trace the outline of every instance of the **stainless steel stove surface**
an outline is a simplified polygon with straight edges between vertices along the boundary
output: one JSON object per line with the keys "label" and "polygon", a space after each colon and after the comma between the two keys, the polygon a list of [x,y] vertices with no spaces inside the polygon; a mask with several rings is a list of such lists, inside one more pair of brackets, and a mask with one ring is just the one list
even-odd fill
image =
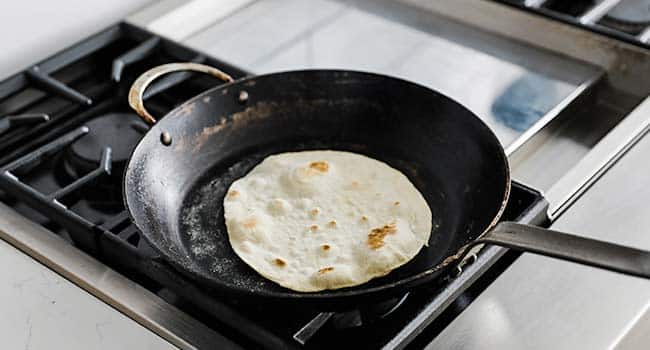
{"label": "stainless steel stove surface", "polygon": [[[558,218],[587,188],[647,130],[647,124],[637,111],[626,117],[650,92],[650,81],[639,76],[650,73],[650,53],[640,47],[493,2],[420,1],[386,2],[293,1],[233,1],[223,9],[210,1],[196,0],[188,3],[166,0],[145,9],[132,17],[0,83],[0,236],[174,345],[184,348],[251,347],[312,349],[355,346],[361,348],[418,348],[430,343],[453,347],[449,339],[472,328],[474,319],[468,310],[480,308],[489,292],[509,287],[500,282],[515,271],[528,271],[530,258],[502,248],[486,247],[470,256],[444,284],[426,287],[394,300],[337,312],[278,305],[248,305],[221,297],[180,275],[155,254],[129,220],[121,199],[121,175],[131,150],[147,128],[126,106],[126,92],[136,76],[152,66],[173,61],[193,61],[211,64],[237,77],[270,71],[311,67],[337,67],[370,70],[396,75],[436,88],[469,106],[497,133],[509,156],[515,179],[533,185],[534,190],[515,181],[505,218],[543,226]],[[158,80],[146,93],[147,107],[159,116],[218,82],[208,77],[180,73]]]}

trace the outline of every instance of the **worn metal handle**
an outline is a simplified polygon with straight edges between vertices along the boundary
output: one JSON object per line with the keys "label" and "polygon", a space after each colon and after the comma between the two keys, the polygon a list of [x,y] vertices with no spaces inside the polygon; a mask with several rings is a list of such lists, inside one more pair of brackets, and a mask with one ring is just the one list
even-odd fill
{"label": "worn metal handle", "polygon": [[149,124],[154,124],[156,120],[146,109],[144,105],[143,96],[144,92],[151,82],[161,76],[170,73],[178,71],[193,71],[207,73],[225,82],[232,82],[233,78],[227,74],[216,68],[206,65],[190,62],[185,63],[172,63],[160,65],[150,69],[138,77],[132,85],[129,92],[128,97],[129,104],[143,120]]}
{"label": "worn metal handle", "polygon": [[650,278],[650,252],[643,250],[574,235],[533,226],[510,222],[502,222],[474,243],[477,244],[493,244],[522,251],[526,251],[592,266],[639,277]]}

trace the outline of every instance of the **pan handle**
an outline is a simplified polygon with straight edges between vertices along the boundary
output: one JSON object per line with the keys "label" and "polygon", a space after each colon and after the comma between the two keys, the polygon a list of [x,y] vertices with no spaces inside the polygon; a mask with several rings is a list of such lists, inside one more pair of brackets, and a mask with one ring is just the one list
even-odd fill
{"label": "pan handle", "polygon": [[151,82],[161,76],[170,73],[178,71],[193,71],[207,73],[225,82],[232,82],[233,78],[227,74],[216,68],[206,65],[190,62],[185,63],[172,63],[160,65],[150,69],[139,76],[131,86],[128,96],[128,100],[129,104],[143,120],[149,124],[155,124],[156,120],[146,109],[144,105],[143,96],[144,92]]}
{"label": "pan handle", "polygon": [[525,251],[575,262],[643,278],[650,278],[650,252],[633,248],[542,228],[511,222],[502,222],[493,229],[472,244],[493,244],[521,251]]}

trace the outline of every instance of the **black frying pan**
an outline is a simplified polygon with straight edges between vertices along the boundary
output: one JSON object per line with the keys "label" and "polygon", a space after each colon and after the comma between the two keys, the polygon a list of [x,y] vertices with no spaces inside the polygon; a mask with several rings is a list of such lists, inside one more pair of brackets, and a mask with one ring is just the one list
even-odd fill
{"label": "black frying pan", "polygon": [[[125,171],[124,192],[126,205],[134,222],[148,242],[176,269],[218,293],[243,298],[247,297],[297,300],[335,307],[392,296],[446,275],[469,246],[480,243],[491,243],[534,252],[643,277],[650,277],[650,253],[634,249],[513,223],[496,224],[507,202],[510,186],[508,161],[496,137],[477,116],[456,102],[430,89],[407,81],[375,74],[334,70],[293,71],[246,78],[236,81],[214,68],[192,63],[163,65],[144,73],[134,84],[129,94],[129,103],[152,127],[136,147]],[[222,200],[227,189],[233,181],[243,176],[269,154],[308,149],[335,149],[361,153],[385,162],[405,173],[424,196],[433,212],[434,227],[429,244],[410,262],[387,275],[356,287],[313,293],[300,293],[283,288],[259,275],[236,256],[229,244],[223,216]],[[187,101],[157,122],[143,107],[142,94],[147,85],[160,75],[179,70],[192,70],[208,73],[228,82]]]}

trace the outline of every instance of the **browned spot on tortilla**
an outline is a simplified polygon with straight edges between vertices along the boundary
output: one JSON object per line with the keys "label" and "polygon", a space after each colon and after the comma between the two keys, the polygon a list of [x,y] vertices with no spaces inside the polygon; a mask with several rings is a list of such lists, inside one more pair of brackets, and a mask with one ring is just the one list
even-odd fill
{"label": "browned spot on tortilla", "polygon": [[394,222],[385,225],[381,227],[372,229],[368,235],[367,243],[370,248],[374,250],[381,248],[385,244],[384,239],[387,235],[396,233],[397,229],[396,230],[396,225]]}
{"label": "browned spot on tortilla", "polygon": [[319,228],[319,226],[314,224],[315,225],[311,225],[310,228],[311,231],[317,231]]}
{"label": "browned spot on tortilla", "polygon": [[352,185],[353,188],[356,188],[360,186],[360,183],[357,181],[352,181],[351,185]]}
{"label": "browned spot on tortilla", "polygon": [[242,222],[242,226],[246,228],[253,228],[257,225],[257,221],[256,218],[252,217],[247,219]]}
{"label": "browned spot on tortilla", "polygon": [[361,220],[364,221],[368,221],[368,217],[364,215],[364,216],[361,217]]}
{"label": "browned spot on tortilla", "polygon": [[324,274],[326,273],[334,270],[334,267],[325,267],[318,270],[319,275],[320,274]]}
{"label": "browned spot on tortilla", "polygon": [[395,201],[394,204],[396,206],[400,205],[400,202],[399,201]]}
{"label": "browned spot on tortilla", "polygon": [[337,224],[338,223],[334,220],[332,220],[328,222],[328,225],[332,227],[335,227]]}
{"label": "browned spot on tortilla", "polygon": [[196,140],[192,149],[192,153],[198,152],[209,139],[211,135],[216,133],[225,127],[227,120],[226,118],[222,117],[219,123],[215,125],[207,127],[204,127],[202,131],[196,136]]}
{"label": "browned spot on tortilla", "polygon": [[315,208],[311,210],[310,213],[310,214],[314,216],[318,215],[320,211],[319,208]]}
{"label": "browned spot on tortilla", "polygon": [[238,196],[239,194],[239,192],[235,190],[232,190],[228,192],[228,197],[230,198],[234,198]]}
{"label": "browned spot on tortilla", "polygon": [[286,264],[287,263],[283,260],[279,258],[276,258],[274,261],[274,262],[277,266],[284,267]]}
{"label": "browned spot on tortilla", "polygon": [[331,246],[330,248],[330,245],[325,244],[321,246],[322,250],[326,251],[330,250]]}
{"label": "browned spot on tortilla", "polygon": [[317,161],[310,163],[309,167],[312,169],[322,172],[327,172],[329,168],[329,166],[327,162],[323,161]]}

